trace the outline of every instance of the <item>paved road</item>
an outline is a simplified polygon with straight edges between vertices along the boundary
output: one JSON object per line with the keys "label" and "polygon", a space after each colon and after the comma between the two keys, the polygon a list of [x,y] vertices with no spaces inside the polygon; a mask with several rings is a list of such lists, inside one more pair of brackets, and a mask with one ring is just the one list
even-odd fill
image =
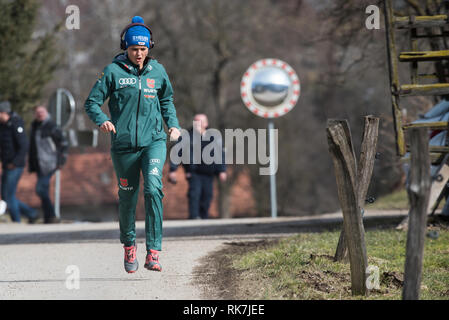
{"label": "paved road", "polygon": [[[164,269],[162,273],[152,272],[143,268],[145,256],[144,233],[144,222],[137,222],[139,271],[134,274],[126,274],[123,269],[123,249],[119,241],[118,222],[100,223],[76,223],[52,225],[0,224],[0,299],[164,299],[176,300],[180,299],[195,300],[206,298],[214,299],[219,297],[202,296],[203,290],[195,285],[195,277],[200,277],[194,271],[201,258],[225,245],[228,241],[247,241],[263,239],[269,237],[282,237],[301,232],[313,232],[340,226],[342,219],[341,213],[318,216],[295,218],[252,218],[225,220],[165,221],[163,247],[161,262]],[[368,212],[364,215],[366,228],[388,221],[393,224],[399,222],[407,213],[403,211],[387,212]],[[80,281],[76,281],[77,273]]]}

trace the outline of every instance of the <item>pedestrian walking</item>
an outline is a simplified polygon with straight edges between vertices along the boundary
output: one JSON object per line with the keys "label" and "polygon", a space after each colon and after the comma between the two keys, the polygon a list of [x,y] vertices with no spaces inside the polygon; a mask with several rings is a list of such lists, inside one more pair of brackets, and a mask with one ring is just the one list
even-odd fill
{"label": "pedestrian walking", "polygon": [[29,162],[29,171],[37,174],[36,192],[40,199],[44,217],[44,223],[58,223],[59,221],[55,214],[55,210],[49,195],[50,182],[53,174],[65,164],[67,159],[68,141],[64,136],[62,131],[52,120],[45,106],[41,105],[37,105],[34,109],[34,121],[33,121],[30,135]]}
{"label": "pedestrian walking", "polygon": [[[188,197],[189,219],[207,219],[209,216],[209,210],[213,195],[213,189],[214,177],[218,176],[221,182],[225,182],[227,179],[225,157],[222,145],[222,141],[215,141],[213,137],[205,139],[199,139],[201,154],[203,154],[203,149],[207,147],[213,151],[216,148],[210,148],[210,144],[220,144],[218,149],[222,150],[221,163],[206,163],[202,157],[200,162],[196,164],[193,160],[194,151],[195,147],[194,130],[202,137],[205,135],[209,125],[207,116],[204,114],[196,114],[193,120],[193,126],[189,131],[190,162],[186,163],[182,163],[185,171],[185,175],[189,185],[187,197]],[[177,179],[176,169],[180,166],[170,161],[169,178],[169,182],[176,183]],[[180,137],[178,143],[182,143],[183,137]],[[182,153],[177,156],[182,157]],[[209,156],[213,157],[213,153]],[[181,148],[180,153],[183,152]]]}
{"label": "pedestrian walking", "polygon": [[[173,90],[168,76],[163,66],[155,59],[148,54],[154,43],[152,32],[141,17],[135,16],[130,24],[122,30],[120,47],[125,51],[116,56],[111,64],[106,67],[92,89],[85,103],[85,109],[89,117],[104,132],[109,132],[111,137],[111,156],[118,182],[120,240],[124,247],[125,253],[124,266],[127,273],[134,273],[138,268],[135,223],[135,213],[139,190],[139,178],[142,171],[144,182],[146,249],[145,268],[156,271],[163,270],[159,261],[159,255],[162,248],[162,228],[163,212],[162,199],[164,195],[162,191],[162,171],[166,158],[166,135],[164,131],[163,122],[167,125],[171,140],[176,141],[180,134],[179,125],[173,100]],[[110,118],[100,108],[108,97]]]}
{"label": "pedestrian walking", "polygon": [[28,218],[29,223],[34,223],[37,218],[37,211],[16,198],[17,187],[25,166],[28,147],[28,141],[24,127],[24,122],[19,115],[11,110],[11,105],[9,101],[4,101],[0,103],[0,157],[2,164],[1,189],[1,197],[6,202],[12,221],[20,224],[22,215]]}

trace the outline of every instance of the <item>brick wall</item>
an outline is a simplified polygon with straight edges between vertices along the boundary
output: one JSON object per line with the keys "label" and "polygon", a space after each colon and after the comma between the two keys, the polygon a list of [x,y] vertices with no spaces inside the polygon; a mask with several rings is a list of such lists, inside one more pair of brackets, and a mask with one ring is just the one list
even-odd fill
{"label": "brick wall", "polygon": [[[85,154],[70,154],[67,163],[61,171],[61,216],[64,212],[64,207],[90,207],[94,208],[109,207],[116,207],[118,200],[117,191],[118,193],[117,180],[113,168],[110,154],[97,152]],[[163,171],[164,197],[163,202],[165,219],[183,219],[188,217],[187,196],[188,185],[182,168],[178,169],[178,183],[174,185],[167,182],[168,165],[166,164]],[[231,190],[231,200],[230,209],[233,217],[242,216],[255,216],[256,214],[249,176],[243,172]],[[40,206],[40,201],[35,193],[36,175],[28,173],[27,167],[19,183],[17,197],[35,208]],[[137,211],[137,219],[144,219],[143,181],[141,178],[141,189]],[[217,204],[217,187],[215,181],[214,198],[210,210],[210,217],[218,217]],[[53,200],[55,178],[53,175],[51,187],[51,195]]]}

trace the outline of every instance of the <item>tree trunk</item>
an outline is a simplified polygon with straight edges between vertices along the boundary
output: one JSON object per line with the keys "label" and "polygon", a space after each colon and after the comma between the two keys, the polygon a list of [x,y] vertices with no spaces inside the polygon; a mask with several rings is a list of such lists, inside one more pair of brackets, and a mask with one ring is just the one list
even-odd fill
{"label": "tree trunk", "polygon": [[[364,130],[361,148],[361,153],[358,168],[357,176],[358,190],[358,204],[360,209],[364,208],[365,200],[373,170],[377,144],[379,121],[379,119],[371,116],[366,116],[364,120]],[[343,261],[348,259],[348,248],[344,228],[342,229],[334,258],[334,261]],[[350,129],[346,129],[347,132]]]}
{"label": "tree trunk", "polygon": [[349,253],[351,276],[351,289],[353,295],[366,295],[366,279],[367,259],[364,235],[364,228],[360,211],[358,195],[358,186],[357,165],[349,131],[349,127],[346,121],[329,121],[327,131],[329,148],[334,164],[339,199],[343,214],[345,235],[347,239],[347,245],[349,249]]}

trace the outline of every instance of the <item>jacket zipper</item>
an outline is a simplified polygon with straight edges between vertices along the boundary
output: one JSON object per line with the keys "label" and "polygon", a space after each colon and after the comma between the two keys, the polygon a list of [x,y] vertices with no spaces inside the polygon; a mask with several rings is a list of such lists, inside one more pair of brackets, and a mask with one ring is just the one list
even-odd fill
{"label": "jacket zipper", "polygon": [[136,141],[136,150],[138,147],[138,120],[140,107],[141,93],[141,77],[139,74],[139,96],[137,109],[136,120]]}

